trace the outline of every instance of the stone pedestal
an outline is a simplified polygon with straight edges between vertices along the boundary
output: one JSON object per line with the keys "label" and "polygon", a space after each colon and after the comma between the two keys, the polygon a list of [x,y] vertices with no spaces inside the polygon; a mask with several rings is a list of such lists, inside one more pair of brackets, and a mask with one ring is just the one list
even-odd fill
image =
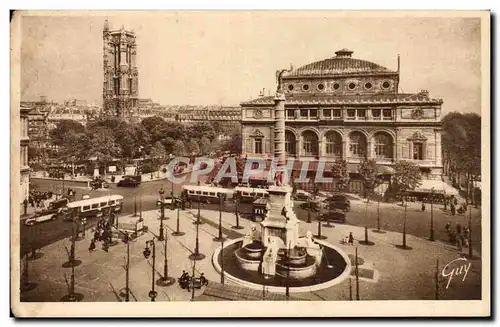
{"label": "stone pedestal", "polygon": [[267,212],[265,219],[261,223],[262,228],[263,230],[262,241],[265,247],[267,247],[271,241],[271,238],[279,242],[279,247],[284,249],[288,248],[294,248],[297,244],[299,228],[299,222],[293,210],[293,204],[291,197],[292,187],[287,185],[283,186],[270,186],[268,190],[269,196]]}

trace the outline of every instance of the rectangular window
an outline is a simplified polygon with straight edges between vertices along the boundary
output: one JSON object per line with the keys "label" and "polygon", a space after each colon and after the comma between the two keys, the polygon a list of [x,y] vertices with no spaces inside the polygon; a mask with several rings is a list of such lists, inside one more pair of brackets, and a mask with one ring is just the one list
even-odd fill
{"label": "rectangular window", "polygon": [[416,160],[423,160],[423,144],[421,143],[413,143],[413,159]]}
{"label": "rectangular window", "polygon": [[210,192],[209,195],[211,196],[215,196],[217,195],[213,192]]}
{"label": "rectangular window", "polygon": [[308,116],[308,110],[306,109],[300,109],[300,117],[303,118],[307,118]]}
{"label": "rectangular window", "polygon": [[286,115],[288,119],[292,119],[295,118],[295,110],[293,109],[287,109],[286,111]]}
{"label": "rectangular window", "polygon": [[203,192],[203,195],[208,195],[210,193],[206,192]]}
{"label": "rectangular window", "polygon": [[100,207],[104,207],[107,206],[107,202],[101,202],[100,205]]}
{"label": "rectangular window", "polygon": [[358,109],[357,112],[357,117],[360,118],[365,118],[366,114],[366,113],[365,109]]}
{"label": "rectangular window", "polygon": [[332,110],[330,109],[323,109],[323,116],[326,118],[331,118],[332,114],[331,115]]}
{"label": "rectangular window", "polygon": [[340,109],[334,109],[333,112],[333,117],[336,118],[340,118],[342,115],[342,113]]}
{"label": "rectangular window", "polygon": [[390,109],[384,109],[383,112],[383,118],[386,119],[392,119],[392,110]]}
{"label": "rectangular window", "polygon": [[199,195],[201,194],[201,191],[196,191],[196,194]]}
{"label": "rectangular window", "polygon": [[381,110],[379,109],[372,109],[372,116],[374,120],[380,120],[381,116]]}
{"label": "rectangular window", "polygon": [[262,139],[255,139],[254,143],[255,147],[255,151],[254,153],[258,154],[262,154]]}
{"label": "rectangular window", "polygon": [[311,109],[310,112],[310,117],[316,119],[318,115],[317,109]]}
{"label": "rectangular window", "polygon": [[94,209],[99,207],[99,204],[97,203],[93,203],[95,204],[92,204],[91,208],[92,206],[92,209]]}
{"label": "rectangular window", "polygon": [[348,119],[353,119],[355,118],[356,110],[354,109],[348,109],[347,111],[347,115]]}
{"label": "rectangular window", "polygon": [[82,211],[86,211],[90,209],[90,207],[88,204],[87,206],[83,206]]}
{"label": "rectangular window", "polygon": [[108,205],[114,205],[115,204],[115,200],[110,200],[109,202],[108,200]]}

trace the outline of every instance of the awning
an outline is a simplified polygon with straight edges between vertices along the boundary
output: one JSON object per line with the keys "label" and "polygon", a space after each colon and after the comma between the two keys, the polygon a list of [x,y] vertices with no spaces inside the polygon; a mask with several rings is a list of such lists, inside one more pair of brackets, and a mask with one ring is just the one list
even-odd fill
{"label": "awning", "polygon": [[434,193],[440,194],[453,195],[458,195],[458,190],[454,188],[448,184],[443,181],[437,180],[421,180],[421,184],[413,191],[415,192],[426,193],[432,193],[434,190]]}

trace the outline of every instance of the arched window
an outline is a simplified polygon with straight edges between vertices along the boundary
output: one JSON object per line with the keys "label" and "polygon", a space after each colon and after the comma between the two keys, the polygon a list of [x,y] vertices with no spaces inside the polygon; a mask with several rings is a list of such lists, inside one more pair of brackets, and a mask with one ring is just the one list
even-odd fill
{"label": "arched window", "polygon": [[318,145],[319,141],[317,136],[314,132],[310,131],[306,131],[302,134],[303,138],[303,145],[304,155],[309,156],[318,156],[319,154],[319,150],[318,152],[319,147]]}
{"label": "arched window", "polygon": [[349,136],[349,152],[350,156],[355,157],[366,157],[367,151],[367,144],[366,137],[360,132],[352,132]]}
{"label": "arched window", "polygon": [[339,133],[334,131],[330,131],[325,134],[326,141],[326,154],[330,156],[342,156],[342,139]]}
{"label": "arched window", "polygon": [[381,133],[376,133],[374,137],[375,142],[375,154],[377,158],[392,158],[393,156],[393,145],[392,138],[389,134],[380,132]]}
{"label": "arched window", "polygon": [[292,156],[296,154],[296,141],[295,136],[292,132],[288,131],[285,131],[285,151],[287,155],[292,155]]}

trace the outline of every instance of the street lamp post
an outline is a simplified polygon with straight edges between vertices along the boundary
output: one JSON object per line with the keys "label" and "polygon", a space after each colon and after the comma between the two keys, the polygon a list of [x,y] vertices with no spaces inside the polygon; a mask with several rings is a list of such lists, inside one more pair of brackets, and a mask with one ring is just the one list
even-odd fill
{"label": "street lamp post", "polygon": [[193,224],[200,225],[202,224],[201,219],[200,208],[201,202],[201,198],[199,194],[197,197],[197,209],[198,213],[197,214],[197,218],[193,223]]}
{"label": "street lamp post", "polygon": [[378,197],[377,212],[377,232],[380,232],[380,196]]}
{"label": "street lamp post", "polygon": [[158,239],[161,241],[164,241],[165,237],[164,236],[164,230],[163,221],[165,217],[164,199],[163,190],[160,190],[160,208],[161,212],[160,219],[160,228],[159,235]]}
{"label": "street lamp post", "polygon": [[404,214],[403,231],[403,242],[402,246],[403,248],[407,248],[406,241],[406,228],[407,210],[407,200],[405,196],[404,198]]}
{"label": "street lamp post", "polygon": [[218,232],[218,236],[212,239],[217,242],[221,242],[223,241],[222,226],[222,205],[224,200],[222,194],[219,194],[219,221]]}
{"label": "street lamp post", "polygon": [[142,214],[142,195],[140,195],[139,208],[139,221],[143,221]]}
{"label": "street lamp post", "polygon": [[321,225],[322,221],[321,216],[321,206],[319,206],[319,209],[317,217],[318,221],[318,233],[319,234],[315,235],[315,238],[323,240],[328,238],[327,237],[327,236],[322,235],[322,230]]}
{"label": "street lamp post", "polygon": [[235,207],[236,225],[231,227],[234,229],[243,229],[244,227],[239,225],[239,203],[240,199],[238,194],[236,194],[234,199]]}
{"label": "street lamp post", "polygon": [[136,217],[137,215],[137,197],[138,196],[134,195],[134,212],[133,216]]}
{"label": "street lamp post", "polygon": [[148,259],[151,253],[151,251],[148,246],[151,246],[153,250],[152,251],[152,262],[153,260],[152,267],[152,279],[151,290],[148,295],[151,299],[151,302],[155,302],[155,298],[157,297],[157,293],[155,290],[155,261],[156,255],[155,250],[155,246],[154,237],[152,240],[146,241],[146,246],[144,251],[143,252],[144,258]]}
{"label": "street lamp post", "polygon": [[[180,211],[181,203],[179,203],[176,199],[175,203],[177,208],[177,218],[176,231],[171,234],[174,236],[180,236],[185,235],[185,233],[180,231]],[[180,200],[183,201],[185,200]]]}
{"label": "street lamp post", "polygon": [[308,207],[307,205],[308,210],[307,211],[308,216],[307,219],[307,223],[312,223],[311,216],[311,203],[309,197],[307,199],[307,203]]}
{"label": "street lamp post", "polygon": [[[201,260],[205,258],[205,255],[199,252],[199,223],[196,223],[196,238],[195,251],[189,257],[192,261]],[[198,211],[197,222],[201,221],[200,220],[200,198],[198,195]]]}
{"label": "street lamp post", "polygon": [[468,228],[469,232],[468,233],[468,239],[469,247],[468,251],[469,257],[471,260],[473,257],[472,244],[472,240],[471,233],[472,235],[471,226],[471,206],[469,206],[469,211]]}
{"label": "street lamp post", "polygon": [[431,241],[435,241],[434,237],[433,220],[433,208],[434,192],[434,188],[432,188],[431,193],[430,201],[431,209],[431,213],[430,230],[430,236],[429,240]]}
{"label": "street lamp post", "polygon": [[162,278],[158,281],[158,285],[163,286],[167,286],[171,285],[175,283],[175,279],[169,276],[168,273],[168,257],[167,253],[168,247],[167,245],[168,241],[168,236],[166,231],[165,230],[164,250],[164,273]]}
{"label": "street lamp post", "polygon": [[220,253],[221,263],[221,280],[220,282],[223,286],[224,284],[224,238],[222,238],[221,241],[221,249]]}

